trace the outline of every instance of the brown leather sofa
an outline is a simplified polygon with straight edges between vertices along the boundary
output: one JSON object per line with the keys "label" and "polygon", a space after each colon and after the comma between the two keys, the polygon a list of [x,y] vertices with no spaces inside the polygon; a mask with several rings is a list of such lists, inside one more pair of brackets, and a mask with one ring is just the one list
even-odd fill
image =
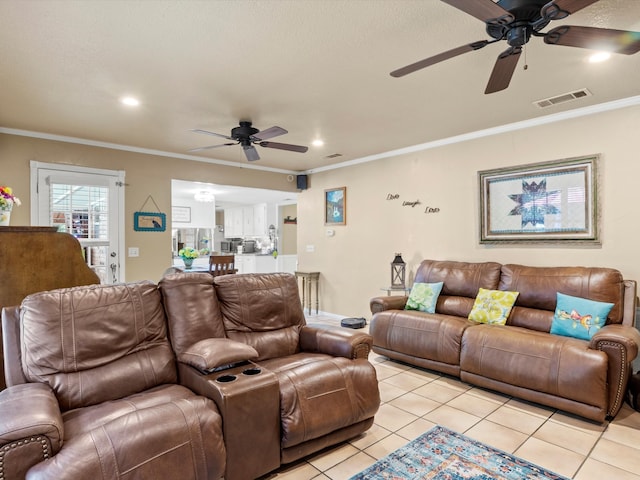
{"label": "brown leather sofa", "polygon": [[295,277],[288,273],[213,276],[205,273],[176,273],[164,277],[159,284],[168,318],[171,342],[177,354],[180,382],[192,390],[215,400],[222,414],[227,457],[226,480],[253,479],[294,460],[356,436],[371,426],[380,401],[375,369],[367,359],[372,341],[368,334],[340,329],[315,328],[306,325]]}
{"label": "brown leather sofa", "polygon": [[4,353],[8,388],[0,393],[0,479],[62,479],[73,480],[104,479],[147,479],[151,478],[207,480],[222,478],[226,457],[222,434],[221,417],[213,401],[177,384],[176,359],[167,338],[166,320],[158,287],[149,281],[122,285],[96,285],[49,291],[28,296],[20,308],[12,307],[3,309]]}
{"label": "brown leather sofa", "polygon": [[[503,265],[494,262],[478,263],[424,260],[416,271],[415,282],[444,282],[434,314],[404,309],[407,297],[375,297],[370,303],[373,316],[370,326],[374,351],[390,358],[458,377],[465,382],[576,414],[600,422],[617,414],[624,400],[633,360],[637,356],[640,335],[635,325],[636,282],[623,279],[619,271],[606,268],[566,267],[531,267],[511,264]],[[556,305],[556,292],[614,304],[605,324],[589,341],[549,333]],[[505,325],[478,324],[467,319],[479,288],[520,292]]]}

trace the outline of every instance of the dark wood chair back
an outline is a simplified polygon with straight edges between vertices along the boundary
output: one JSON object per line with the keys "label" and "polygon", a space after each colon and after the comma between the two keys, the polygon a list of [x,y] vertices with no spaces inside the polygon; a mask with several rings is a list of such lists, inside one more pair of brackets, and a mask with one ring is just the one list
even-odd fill
{"label": "dark wood chair back", "polygon": [[209,258],[209,273],[214,276],[224,275],[229,274],[233,274],[237,272],[237,270],[235,267],[235,255],[211,255]]}

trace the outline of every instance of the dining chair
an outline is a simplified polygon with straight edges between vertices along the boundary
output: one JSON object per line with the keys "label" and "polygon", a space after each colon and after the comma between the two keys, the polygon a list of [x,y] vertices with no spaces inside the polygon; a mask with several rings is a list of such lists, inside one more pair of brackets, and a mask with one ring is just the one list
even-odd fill
{"label": "dining chair", "polygon": [[209,260],[209,273],[214,276],[238,273],[235,267],[235,255],[210,255]]}

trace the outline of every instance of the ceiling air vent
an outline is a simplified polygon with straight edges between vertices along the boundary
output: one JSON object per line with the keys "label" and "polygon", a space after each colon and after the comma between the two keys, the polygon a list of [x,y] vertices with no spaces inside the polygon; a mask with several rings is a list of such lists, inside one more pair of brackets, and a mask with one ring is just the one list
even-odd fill
{"label": "ceiling air vent", "polygon": [[329,155],[324,158],[331,159],[336,158],[342,156],[342,154],[336,153]]}
{"label": "ceiling air vent", "polygon": [[540,108],[545,108],[567,102],[593,95],[585,88],[579,90],[563,94],[545,99],[534,101],[533,104]]}

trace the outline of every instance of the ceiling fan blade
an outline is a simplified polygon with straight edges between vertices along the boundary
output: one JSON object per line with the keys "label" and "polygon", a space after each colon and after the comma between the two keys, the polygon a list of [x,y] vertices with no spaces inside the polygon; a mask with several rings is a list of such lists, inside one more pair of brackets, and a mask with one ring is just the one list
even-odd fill
{"label": "ceiling fan blade", "polygon": [[492,72],[484,94],[494,93],[506,89],[509,85],[519,59],[522,50],[521,47],[511,47],[499,55]]}
{"label": "ceiling fan blade", "polygon": [[553,45],[560,45],[605,51],[628,55],[637,53],[640,49],[640,32],[577,26],[560,26],[549,31],[544,38],[545,43]]}
{"label": "ceiling fan blade", "polygon": [[228,143],[208,146],[196,148],[188,150],[188,152],[196,152],[211,149],[220,147],[236,145],[238,143],[236,142],[234,143]]}
{"label": "ceiling fan blade", "polygon": [[398,78],[435,64],[462,54],[482,48],[491,42],[486,40],[482,40],[473,43],[461,46],[456,48],[422,60],[396,70],[390,73],[391,76]]}
{"label": "ceiling fan blade", "polygon": [[304,153],[308,151],[308,146],[300,146],[296,145],[273,142],[264,141],[259,143],[260,146],[267,148],[274,148],[284,150],[297,152]]}
{"label": "ceiling fan blade", "polygon": [[502,25],[510,23],[515,20],[515,17],[509,12],[491,0],[441,0],[444,2],[468,14],[477,18],[486,23]]}
{"label": "ceiling fan blade", "polygon": [[264,140],[278,136],[283,135],[288,133],[288,131],[278,126],[274,126],[267,129],[261,131],[251,136],[258,141]]}
{"label": "ceiling fan blade", "polygon": [[199,129],[191,129],[190,131],[195,133],[199,133],[223,138],[230,140],[234,140],[233,138],[229,136],[208,131]]}
{"label": "ceiling fan blade", "polygon": [[256,149],[253,145],[249,146],[243,146],[243,150],[248,161],[255,161],[260,159],[260,157]]}
{"label": "ceiling fan blade", "polygon": [[549,20],[557,20],[565,18],[569,15],[574,13],[600,0],[553,0],[542,7],[541,12],[542,17]]}

